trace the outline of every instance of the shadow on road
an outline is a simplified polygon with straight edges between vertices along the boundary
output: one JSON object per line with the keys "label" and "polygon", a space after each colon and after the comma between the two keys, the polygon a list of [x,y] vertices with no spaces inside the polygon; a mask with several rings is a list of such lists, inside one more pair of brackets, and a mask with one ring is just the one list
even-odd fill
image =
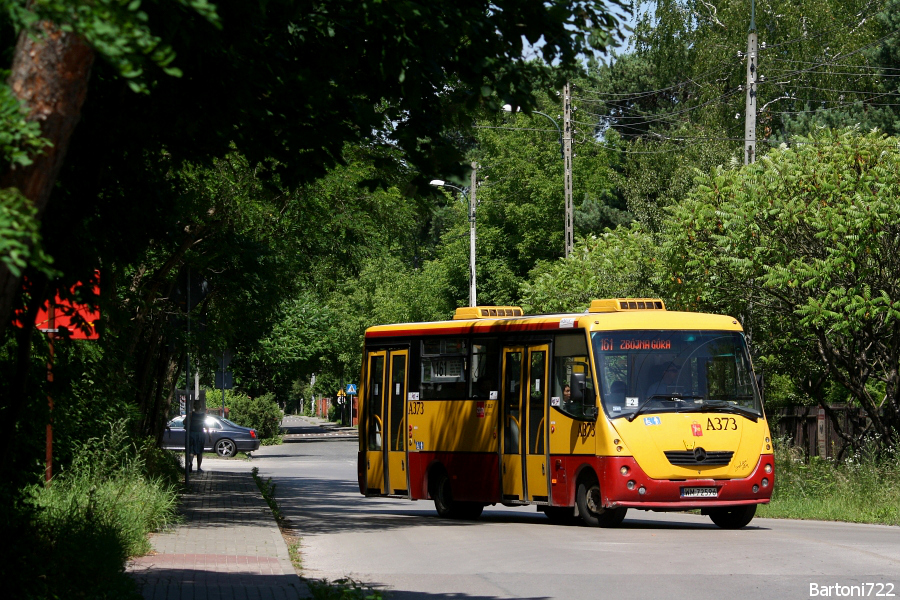
{"label": "shadow on road", "polygon": [[[488,506],[479,520],[459,520],[442,518],[437,515],[430,500],[414,501],[392,498],[362,497],[355,482],[297,476],[293,477],[280,476],[273,479],[277,485],[277,497],[280,507],[293,526],[307,534],[331,534],[349,531],[379,531],[409,527],[468,527],[488,523],[527,523],[542,527],[577,527],[589,529],[579,524],[561,525],[553,523],[533,507],[514,509]],[[667,520],[635,519],[627,517],[618,529],[696,530],[701,529],[720,530],[706,516],[694,515],[696,520],[677,522]],[[766,529],[752,524],[745,529]]]}

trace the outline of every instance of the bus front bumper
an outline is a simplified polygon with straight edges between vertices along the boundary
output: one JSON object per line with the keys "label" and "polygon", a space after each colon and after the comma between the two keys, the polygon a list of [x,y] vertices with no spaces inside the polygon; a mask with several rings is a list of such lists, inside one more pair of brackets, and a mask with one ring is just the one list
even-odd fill
{"label": "bus front bumper", "polygon": [[[609,508],[624,507],[662,511],[669,510],[678,511],[709,508],[769,503],[775,479],[774,458],[771,454],[762,454],[752,473],[747,478],[733,479],[702,479],[668,480],[652,479],[647,476],[632,457],[606,457],[604,484],[601,488],[603,505]],[[628,467],[627,475],[622,474],[622,467]]]}

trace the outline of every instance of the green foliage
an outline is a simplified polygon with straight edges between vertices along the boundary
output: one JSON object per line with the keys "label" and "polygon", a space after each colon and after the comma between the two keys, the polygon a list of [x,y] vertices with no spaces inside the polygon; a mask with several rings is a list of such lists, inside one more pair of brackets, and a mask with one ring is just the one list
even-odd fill
{"label": "green foliage", "polygon": [[54,260],[44,252],[41,242],[41,237],[35,209],[16,188],[0,189],[0,260],[15,276],[20,276],[30,266],[49,276],[55,274],[51,266]]}
{"label": "green foliage", "polygon": [[659,295],[655,282],[658,266],[656,246],[653,236],[638,225],[610,230],[597,237],[592,236],[578,241],[571,257],[544,266],[532,272],[531,279],[522,286],[523,308],[529,313],[576,312],[586,310],[592,299],[614,297],[653,297]]}
{"label": "green foliage", "polygon": [[0,165],[8,165],[29,166],[32,162],[30,155],[48,145],[47,141],[40,137],[40,127],[37,121],[27,121],[20,102],[6,83],[10,71],[0,69]]}
{"label": "green foliage", "polygon": [[[752,315],[757,327],[780,328],[780,335],[769,336],[770,348],[760,335],[762,353],[801,353],[822,367],[864,407],[882,437],[900,426],[898,318],[900,314],[900,286],[896,277],[900,252],[900,208],[895,200],[900,173],[900,156],[896,140],[874,132],[863,136],[853,131],[822,131],[800,140],[796,147],[772,152],[750,167],[732,170],[717,169],[699,179],[697,187],[685,201],[671,211],[664,242],[670,292],[683,306],[724,308],[733,313]],[[887,385],[883,398],[873,396],[873,386],[879,382]],[[751,310],[754,299],[763,307]]]}
{"label": "green foliage", "polygon": [[179,456],[172,451],[159,448],[154,439],[149,437],[143,439],[137,447],[137,455],[142,465],[142,473],[145,478],[152,481],[156,481],[166,486],[175,487],[181,483],[183,476],[183,467]]}
{"label": "green foliage", "polygon": [[[519,284],[538,263],[555,259],[564,254],[564,189],[563,164],[558,127],[562,126],[561,107],[555,94],[539,97],[538,107],[544,114],[504,114],[499,118],[487,115],[494,122],[476,132],[472,154],[479,166],[478,177],[476,222],[477,234],[476,264],[479,304],[519,304]],[[576,206],[575,221],[577,232],[600,234],[604,228],[631,221],[623,199],[615,188],[611,154],[589,137],[580,134],[574,145],[577,158],[573,163],[573,196]],[[468,224],[464,202],[452,202],[452,217],[448,222],[440,257],[445,266],[456,297],[464,297],[468,284]],[[579,128],[593,129],[595,116],[579,114]]]}
{"label": "green foliage", "polygon": [[[20,276],[28,266],[33,266],[51,277],[54,273],[50,267],[52,259],[43,251],[37,212],[17,188],[0,188],[0,260],[15,276]],[[0,69],[0,166],[29,166],[32,162],[30,155],[41,150],[49,143],[40,136],[40,127],[36,121],[27,121],[20,102],[14,95],[5,81],[10,72]]]}
{"label": "green foliage", "polygon": [[123,572],[127,557],[146,553],[150,548],[146,534],[166,526],[176,519],[176,496],[172,487],[157,479],[151,479],[144,474],[148,467],[137,448],[130,442],[124,422],[117,422],[103,437],[89,440],[82,445],[73,464],[54,478],[51,485],[35,484],[24,489],[24,502],[3,525],[18,537],[4,539],[26,539],[30,542],[15,548],[17,569],[3,578],[9,590],[21,589],[22,597],[80,597],[103,598],[138,597],[132,580]]}
{"label": "green foliage", "polygon": [[[0,7],[7,11],[16,29],[24,29],[34,36],[46,34],[39,25],[42,21],[52,22],[61,30],[79,35],[125,79],[134,92],[146,92],[153,77],[144,73],[148,65],[154,65],[170,76],[181,76],[181,70],[172,65],[175,58],[174,49],[151,31],[149,15],[142,6],[142,0],[99,0],[88,3],[70,0],[38,0],[26,2],[22,0],[4,0]],[[182,19],[187,12],[194,12],[216,26],[221,28],[215,6],[205,0],[177,0],[182,8],[173,7]],[[164,4],[167,10],[173,10],[172,4],[149,0],[148,5]]]}
{"label": "green foliage", "polygon": [[760,507],[759,517],[812,519],[900,525],[900,505],[896,502],[900,491],[900,453],[895,446],[880,455],[870,449],[858,452],[840,462],[815,458],[805,459],[801,448],[792,447],[786,440],[777,440],[775,446],[775,485],[771,504]]}
{"label": "green foliage", "polygon": [[284,525],[285,518],[282,512],[278,506],[275,497],[276,484],[270,478],[265,481],[258,475],[259,471],[258,467],[252,467],[251,473],[263,498],[269,506],[277,523],[281,526]]}
{"label": "green foliage", "polygon": [[[680,203],[693,187],[697,170],[705,171],[720,165],[727,164],[734,159],[736,147],[733,143],[713,139],[702,143],[687,143],[678,140],[660,141],[636,140],[627,144],[614,130],[607,133],[608,146],[625,153],[614,177],[615,184],[624,196],[628,210],[635,220],[651,231],[659,231],[666,219],[665,208]],[[671,134],[689,137],[700,136],[713,136],[714,133],[699,127],[687,128]]]}
{"label": "green foliage", "polygon": [[255,429],[259,437],[263,439],[275,437],[280,431],[280,425],[283,414],[275,400],[273,394],[268,394],[253,398],[241,393],[226,389],[226,406],[229,410],[229,419],[241,426],[248,427]]}
{"label": "green foliage", "polygon": [[314,599],[319,600],[381,600],[383,597],[382,593],[378,590],[366,587],[351,578],[344,578],[333,581],[306,579],[306,582]]}
{"label": "green foliage", "polygon": [[[630,40],[632,50],[606,65],[591,64],[589,81],[574,97],[580,128],[586,115],[594,115],[597,123],[594,133],[620,154],[615,184],[635,219],[653,231],[658,231],[665,220],[665,207],[679,203],[693,186],[695,168],[705,172],[718,166],[744,163],[742,144],[745,124],[747,31],[749,23],[747,2],[728,0],[712,4],[690,0],[662,0],[639,3],[637,24]],[[759,42],[756,64],[759,78],[756,89],[758,156],[781,143],[812,132],[818,127],[860,126],[864,131],[876,126],[893,133],[898,122],[895,107],[875,99],[894,92],[893,78],[882,77],[897,68],[895,32],[900,4],[892,0],[875,19],[880,4],[869,1],[802,0],[789,4],[765,0],[755,3],[755,24]]]}

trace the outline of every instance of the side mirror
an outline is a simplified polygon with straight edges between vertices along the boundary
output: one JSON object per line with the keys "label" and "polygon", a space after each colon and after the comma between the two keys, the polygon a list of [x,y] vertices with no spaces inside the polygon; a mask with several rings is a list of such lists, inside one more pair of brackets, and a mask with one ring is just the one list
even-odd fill
{"label": "side mirror", "polygon": [[573,373],[570,377],[570,381],[571,401],[580,403],[583,402],[586,385],[585,373]]}
{"label": "side mirror", "polygon": [[587,387],[586,377],[585,373],[572,373],[570,377],[570,386],[572,403],[578,405],[582,416],[582,420],[595,421],[599,413],[596,404],[594,391]]}

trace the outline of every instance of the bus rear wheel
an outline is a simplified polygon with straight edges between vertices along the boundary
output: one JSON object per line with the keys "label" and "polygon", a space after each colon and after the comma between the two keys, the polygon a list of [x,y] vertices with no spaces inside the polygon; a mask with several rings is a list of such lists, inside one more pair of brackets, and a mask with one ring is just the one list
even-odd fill
{"label": "bus rear wheel", "polygon": [[576,498],[580,517],[587,526],[597,526],[607,528],[616,527],[621,524],[627,513],[626,507],[611,509],[602,507],[599,483],[595,479],[581,481],[578,486]]}
{"label": "bus rear wheel", "polygon": [[442,471],[437,475],[431,494],[434,501],[436,510],[440,517],[469,520],[479,519],[484,509],[484,504],[476,502],[467,502],[455,501],[452,496],[451,484],[450,479],[446,472]]}
{"label": "bus rear wheel", "polygon": [[749,524],[755,515],[757,504],[748,505],[725,508],[710,509],[708,515],[715,525],[725,529],[737,529],[742,528]]}

